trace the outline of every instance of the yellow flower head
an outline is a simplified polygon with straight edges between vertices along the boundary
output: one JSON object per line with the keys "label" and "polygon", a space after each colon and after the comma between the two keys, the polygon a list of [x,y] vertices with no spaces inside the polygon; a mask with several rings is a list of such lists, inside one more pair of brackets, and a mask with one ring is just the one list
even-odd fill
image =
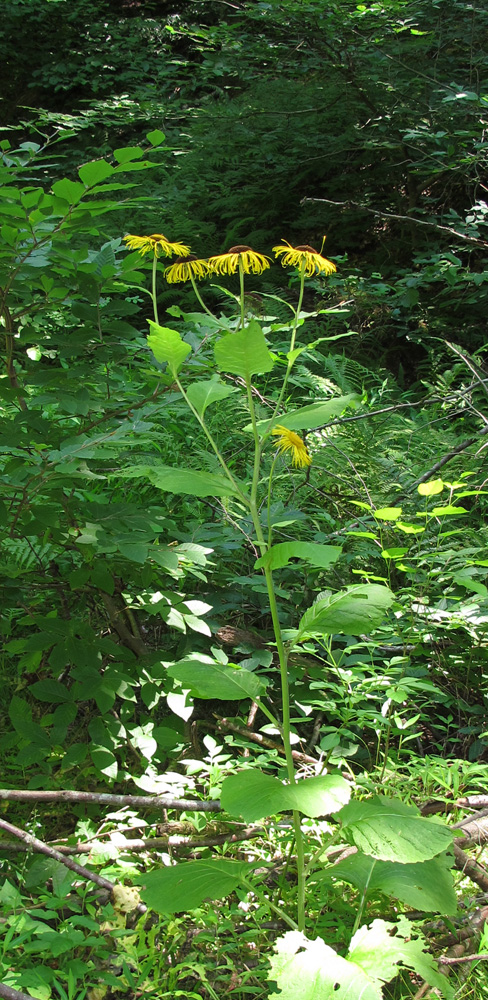
{"label": "yellow flower head", "polygon": [[166,256],[170,256],[174,254],[184,257],[190,255],[190,248],[180,243],[172,243],[162,234],[154,234],[147,236],[137,236],[129,234],[123,238],[130,250],[136,250],[142,255],[149,253],[153,253],[155,257]]}
{"label": "yellow flower head", "polygon": [[305,443],[299,435],[285,427],[281,425],[276,425],[272,430],[272,435],[280,435],[277,444],[280,453],[284,454],[288,451],[291,451],[292,464],[297,467],[306,467],[311,465],[312,461]]}
{"label": "yellow flower head", "polygon": [[259,274],[269,267],[270,265],[267,257],[252,250],[249,246],[242,245],[238,245],[230,248],[226,253],[210,257],[208,262],[212,271],[218,274],[234,274],[241,264],[244,273],[251,273]]}
{"label": "yellow flower head", "polygon": [[194,255],[189,255],[186,259],[182,257],[177,258],[164,272],[166,280],[170,283],[184,282],[193,278],[201,278],[207,275],[211,270],[207,261],[203,259],[199,259]]}
{"label": "yellow flower head", "polygon": [[[281,262],[283,266],[294,266],[300,269],[304,264],[304,274],[309,277],[313,276],[315,273],[329,275],[333,273],[337,270],[336,265],[312,247],[308,245],[301,245],[293,248],[287,241],[283,241],[284,245],[278,245],[272,248],[276,256],[284,255]],[[325,240],[324,236],[322,247]]]}

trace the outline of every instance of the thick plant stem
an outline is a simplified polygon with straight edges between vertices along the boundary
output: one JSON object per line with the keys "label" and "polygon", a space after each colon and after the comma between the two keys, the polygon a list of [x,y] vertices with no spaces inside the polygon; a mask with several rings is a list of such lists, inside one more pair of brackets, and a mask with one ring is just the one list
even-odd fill
{"label": "thick plant stem", "polygon": [[154,316],[155,322],[159,325],[158,311],[157,304],[156,286],[157,270],[157,257],[155,252],[153,260],[152,277],[152,296]]}
{"label": "thick plant stem", "polygon": [[[291,749],[289,684],[287,664],[288,656],[282,637],[272,571],[269,567],[265,565],[264,570],[271,616],[280,666],[280,671],[282,702],[282,735],[285,752],[288,778],[291,784],[296,784],[295,768]],[[268,549],[260,521],[257,500],[261,446],[258,433],[250,382],[247,378],[246,385],[252,426],[255,443],[255,458],[251,491],[250,511],[260,552],[263,556]],[[298,929],[303,931],[305,926],[305,871],[304,850],[299,811],[293,811],[293,821],[296,845],[298,901],[297,910]]]}
{"label": "thick plant stem", "polygon": [[245,321],[244,302],[244,272],[241,259],[239,257],[239,269],[240,291],[240,328],[244,328]]}
{"label": "thick plant stem", "polygon": [[295,345],[298,323],[303,300],[305,275],[305,260],[301,263],[300,274],[300,288],[293,327],[290,342],[288,363],[280,393],[271,418],[264,433],[266,437],[271,427],[272,423],[278,414],[284,397],[290,373],[294,363],[294,358],[291,356]]}

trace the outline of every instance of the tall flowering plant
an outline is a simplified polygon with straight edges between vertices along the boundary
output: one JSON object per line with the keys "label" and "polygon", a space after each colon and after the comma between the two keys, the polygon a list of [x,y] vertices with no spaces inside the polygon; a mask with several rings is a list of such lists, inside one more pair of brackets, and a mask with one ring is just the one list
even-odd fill
{"label": "tall flowering plant", "polygon": [[[289,462],[290,474],[313,476],[314,447],[305,441],[305,433],[343,411],[350,397],[284,411],[291,371],[302,349],[296,346],[306,278],[332,275],[337,266],[309,245],[294,246],[284,241],[272,249],[278,262],[298,272],[298,297],[291,324],[282,380],[266,419],[259,419],[253,379],[271,372],[277,362],[261,324],[246,315],[245,281],[249,275],[259,276],[271,266],[271,258],[243,244],[206,259],[191,256],[189,248],[160,234],[147,237],[126,236],[128,247],[153,256],[153,309],[148,345],[159,363],[166,363],[168,375],[201,428],[220,467],[220,473],[159,466],[152,480],[160,489],[176,494],[234,498],[251,518],[258,557],[255,566],[264,576],[281,682],[280,714],[272,710],[266,696],[266,679],[247,670],[238,671],[202,653],[189,654],[168,669],[171,676],[197,697],[214,697],[217,689],[222,699],[250,698],[281,735],[286,763],[285,781],[252,767],[230,775],[222,782],[221,805],[229,814],[253,823],[286,811],[292,814],[296,891],[290,893],[288,904],[266,898],[265,902],[294,933],[285,936],[272,963],[273,977],[279,984],[307,975],[327,977],[323,966],[330,967],[331,990],[343,986],[351,1000],[381,997],[368,980],[372,954],[392,946],[387,924],[376,930],[368,945],[362,940],[366,966],[341,959],[323,941],[313,955],[308,951],[305,972],[301,952],[311,944],[304,936],[307,919],[307,887],[331,842],[306,852],[303,818],[338,817],[341,836],[356,844],[364,842],[364,822],[376,822],[371,850],[374,858],[397,859],[391,844],[396,843],[399,856],[407,851],[409,862],[426,860],[445,850],[450,839],[448,832],[421,818],[421,830],[410,806],[402,805],[402,831],[392,828],[394,811],[384,804],[362,804],[359,812],[350,801],[350,783],[339,773],[320,767],[317,773],[303,777],[297,772],[293,755],[288,664],[291,651],[304,640],[321,641],[337,632],[358,635],[380,623],[394,598],[388,588],[374,583],[355,586],[335,594],[321,594],[293,629],[281,629],[275,574],[293,558],[326,569],[340,556],[340,547],[297,540],[276,543],[270,511],[274,473],[278,462]],[[208,276],[239,275],[238,314],[233,321],[213,324],[218,336],[214,344],[212,378],[191,381],[183,367],[192,349],[176,329],[159,325],[156,278],[159,257],[172,255],[177,259],[165,267],[164,278],[170,283],[190,281],[202,307],[208,313],[197,282]],[[206,898],[219,899],[240,885],[264,901],[249,863],[221,858],[175,865],[145,877],[144,901],[159,911],[190,909]],[[240,479],[206,422],[206,411],[236,390],[219,376],[231,376],[244,389],[250,421],[244,430],[252,452],[249,479]],[[408,965],[406,936],[396,928],[400,960]],[[443,978],[425,966],[421,972],[428,981],[443,990]],[[353,941],[360,931],[365,895],[353,928]],[[267,504],[267,532],[260,511]],[[330,992],[309,994],[326,997]]]}

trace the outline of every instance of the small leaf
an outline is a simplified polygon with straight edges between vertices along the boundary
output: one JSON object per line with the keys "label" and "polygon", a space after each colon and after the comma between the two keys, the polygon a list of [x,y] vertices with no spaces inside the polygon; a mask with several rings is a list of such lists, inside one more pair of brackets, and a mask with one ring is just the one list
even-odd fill
{"label": "small leaf", "polygon": [[373,513],[373,516],[377,519],[389,521],[395,521],[401,516],[402,512],[402,508],[398,507],[387,507],[385,508],[376,509]]}
{"label": "small leaf", "polygon": [[51,185],[53,193],[58,197],[64,200],[70,204],[74,204],[78,203],[85,193],[85,186],[81,183],[72,181],[67,178],[63,178]]}
{"label": "small leaf", "polygon": [[212,379],[207,381],[194,382],[187,388],[187,396],[201,418],[210,404],[228,397],[236,391],[235,387],[226,386],[217,380]]}
{"label": "small leaf", "polygon": [[34,697],[43,702],[58,704],[72,701],[72,695],[65,685],[51,678],[46,678],[45,680],[39,681],[29,686],[29,691]]}
{"label": "small leaf", "polygon": [[118,163],[123,164],[139,158],[144,155],[144,150],[139,145],[119,148],[114,150],[114,157]]}
{"label": "small leaf", "polygon": [[165,134],[159,129],[155,129],[146,134],[146,137],[152,146],[158,146],[163,142],[165,138]]}
{"label": "small leaf", "polygon": [[109,163],[102,159],[95,160],[83,165],[79,168],[78,173],[85,186],[90,187],[104,180],[113,174],[114,169]]}
{"label": "small leaf", "polygon": [[253,320],[239,332],[227,335],[217,342],[214,349],[216,364],[222,370],[240,376],[248,381],[253,374],[262,374],[272,370],[274,363],[271,353],[268,349],[262,328],[257,321]]}
{"label": "small leaf", "polygon": [[170,328],[160,326],[153,321],[149,320],[149,324],[151,332],[147,339],[148,345],[159,363],[167,362],[169,368],[173,375],[177,374],[187,356],[191,351],[191,346],[183,342],[181,336],[177,331]]}
{"label": "small leaf", "polygon": [[419,484],[417,488],[420,495],[425,496],[430,496],[438,494],[443,491],[444,485],[442,479],[436,479],[423,483]]}
{"label": "small leaf", "polygon": [[313,566],[326,568],[336,561],[342,551],[342,547],[297,541],[280,543],[271,547],[255,564],[256,569],[264,567],[275,569],[287,566],[291,558],[298,558],[308,562]]}
{"label": "small leaf", "polygon": [[152,910],[162,914],[193,910],[207,899],[213,900],[220,899],[230,894],[255,867],[249,863],[232,861],[225,859],[183,862],[157,871],[150,872],[143,876],[145,887],[141,894],[141,898]]}

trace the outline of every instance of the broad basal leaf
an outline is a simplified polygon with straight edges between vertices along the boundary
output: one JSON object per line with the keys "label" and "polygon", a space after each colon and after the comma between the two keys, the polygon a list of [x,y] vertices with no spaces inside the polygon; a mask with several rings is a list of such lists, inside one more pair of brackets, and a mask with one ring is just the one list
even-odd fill
{"label": "broad basal leaf", "polygon": [[275,942],[275,953],[270,959],[271,968],[267,978],[272,983],[276,982],[279,992],[279,1000],[382,1000],[382,991],[380,986],[356,964],[341,957],[320,938],[310,941],[300,931],[289,931]]}
{"label": "broad basal leaf", "polygon": [[454,914],[457,910],[457,897],[454,891],[449,859],[443,854],[423,862],[404,864],[397,862],[377,860],[358,851],[317,876],[317,881],[321,883],[338,879],[349,883],[369,895],[379,892],[399,900],[411,907],[426,912],[440,912],[446,914]]}
{"label": "broad basal leaf", "polygon": [[452,842],[452,834],[446,827],[422,817],[416,807],[404,803],[399,800],[376,796],[371,799],[360,802],[355,800],[344,807],[339,816],[346,834],[360,850],[374,858],[386,861],[397,861],[406,864],[425,861],[445,851]]}
{"label": "broad basal leaf", "polygon": [[168,668],[168,674],[181,682],[184,688],[190,692],[192,696],[204,699],[235,700],[250,698],[254,700],[265,693],[266,685],[264,681],[255,674],[241,668],[235,668],[221,664],[205,654],[194,653]]}
{"label": "broad basal leaf", "polygon": [[245,862],[238,862],[225,859],[184,862],[173,866],[150,872],[143,876],[145,888],[141,893],[141,899],[153,910],[161,914],[192,910],[199,906],[206,899],[214,900],[223,898],[232,892],[244,877],[249,875],[254,866]]}
{"label": "broad basal leaf", "polygon": [[271,547],[255,564],[256,569],[264,567],[276,569],[286,566],[292,558],[298,558],[308,562],[313,566],[326,568],[336,561],[342,551],[342,547],[306,542],[297,541],[279,543]]}
{"label": "broad basal leaf", "polygon": [[151,332],[147,339],[148,345],[159,363],[167,363],[169,368],[173,375],[177,374],[187,356],[191,352],[191,347],[187,344],[183,342],[179,333],[171,328],[163,327],[150,320],[149,324]]}
{"label": "broad basal leaf", "polygon": [[388,587],[375,584],[365,584],[351,587],[346,591],[341,591],[316,601],[305,613],[300,622],[296,638],[300,639],[338,633],[357,635],[368,632],[381,623],[387,610],[394,601],[394,596]]}
{"label": "broad basal leaf", "polygon": [[245,379],[249,380],[253,374],[264,373],[271,371],[274,363],[271,354],[268,349],[262,329],[258,322],[253,319],[248,325],[238,332],[227,335],[217,342],[214,349],[216,364],[223,371],[238,375]]}
{"label": "broad basal leaf", "polygon": [[347,960],[363,968],[365,974],[379,984],[389,982],[405,967],[412,970],[431,986],[439,990],[440,994],[448,1000],[454,996],[454,991],[446,976],[440,974],[433,958],[425,951],[426,943],[420,936],[416,936],[410,922],[401,915],[396,923],[388,923],[378,919],[368,927],[362,926],[352,938]]}
{"label": "broad basal leaf", "polygon": [[221,804],[226,811],[234,815],[241,815],[246,822],[253,822],[268,816],[275,815],[282,811],[297,810],[310,817],[330,814],[338,811],[350,799],[350,786],[340,775],[326,775],[303,779],[292,785],[288,783],[284,784],[277,778],[265,774],[253,768],[228,777],[223,782],[221,796]]}

